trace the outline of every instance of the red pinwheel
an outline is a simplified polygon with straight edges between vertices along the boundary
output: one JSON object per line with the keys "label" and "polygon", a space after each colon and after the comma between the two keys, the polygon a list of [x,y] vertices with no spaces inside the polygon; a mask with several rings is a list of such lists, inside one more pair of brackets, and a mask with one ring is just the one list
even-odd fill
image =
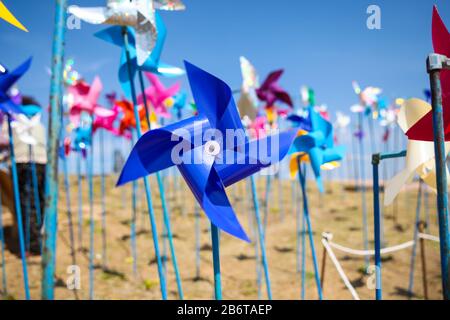
{"label": "red pinwheel", "polygon": [[[195,102],[198,108],[198,115],[156,130],[151,130],[141,137],[133,149],[124,167],[117,185],[122,185],[173,166],[177,166],[192,192],[208,217],[215,226],[236,237],[249,242],[249,239],[241,226],[225,192],[225,188],[279,161],[286,155],[296,134],[295,130],[248,142],[229,86],[221,80],[191,64],[186,62],[186,69]],[[237,144],[222,141],[230,131],[234,134],[241,133]],[[274,141],[279,143],[273,148],[269,147]]]}
{"label": "red pinwheel", "polygon": [[[153,107],[156,114],[162,117],[166,118],[170,118],[171,116],[166,107],[164,103],[167,99],[174,96],[179,92],[180,86],[178,83],[174,85],[167,89],[160,81],[157,76],[151,73],[145,73],[146,77],[150,81],[151,85],[145,90],[145,94],[147,99]],[[141,104],[143,103],[143,95],[138,96],[138,103]]]}
{"label": "red pinwheel", "polygon": [[[438,12],[435,6],[433,10],[432,29],[432,35],[433,45],[435,53],[450,57],[450,34],[447,29]],[[429,141],[434,141],[432,111],[429,111],[416,123],[406,132],[406,134],[410,140]],[[443,106],[443,115],[445,138],[446,141],[450,141],[450,71],[442,70],[441,75],[442,100]]]}
{"label": "red pinwheel", "polygon": [[266,103],[266,108],[273,107],[278,100],[284,103],[293,108],[293,103],[291,98],[289,94],[285,90],[281,88],[278,82],[284,71],[285,70],[278,70],[269,74],[269,75],[263,83],[261,87],[256,90],[257,95],[260,100]]}

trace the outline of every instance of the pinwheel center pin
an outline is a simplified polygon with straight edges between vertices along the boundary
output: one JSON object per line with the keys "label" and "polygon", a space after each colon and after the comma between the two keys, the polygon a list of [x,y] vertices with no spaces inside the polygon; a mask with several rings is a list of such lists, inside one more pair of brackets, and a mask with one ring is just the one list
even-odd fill
{"label": "pinwheel center pin", "polygon": [[205,144],[205,145],[204,149],[206,154],[210,156],[216,157],[220,153],[221,149],[220,145],[217,141],[211,140]]}

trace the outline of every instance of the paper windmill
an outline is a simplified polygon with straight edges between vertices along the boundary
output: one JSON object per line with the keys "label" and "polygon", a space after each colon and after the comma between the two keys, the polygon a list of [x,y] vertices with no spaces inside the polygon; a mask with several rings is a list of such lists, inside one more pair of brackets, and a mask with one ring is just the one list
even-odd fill
{"label": "paper windmill", "polygon": [[173,98],[174,100],[173,105],[173,109],[177,119],[180,120],[182,116],[182,111],[185,107],[187,102],[187,94],[184,92],[180,92],[174,97]]}
{"label": "paper windmill", "polygon": [[[156,23],[156,27],[158,31],[158,36],[156,44],[149,57],[145,61],[142,66],[139,66],[141,70],[168,77],[177,77],[184,74],[184,70],[166,64],[160,61],[160,57],[163,49],[167,31],[162,19],[158,13],[155,14]],[[123,31],[121,27],[110,27],[95,34],[95,36],[105,41],[123,48],[119,70],[119,81],[127,99],[131,97],[127,60],[126,55],[123,37]],[[132,79],[134,79],[138,68],[136,60],[135,38],[133,29],[128,28],[129,40],[129,49],[131,61],[131,67]]]}
{"label": "paper windmill", "polygon": [[[122,117],[120,121],[119,130],[119,134],[131,140],[131,131],[136,127],[136,123],[133,104],[129,101],[125,99],[115,102],[115,108],[119,108],[122,112]],[[144,107],[141,105],[137,107],[140,119],[140,123],[142,131],[145,132],[149,129],[146,119],[146,112]]]}
{"label": "paper windmill", "polygon": [[378,108],[377,104],[379,100],[379,96],[383,91],[379,88],[369,86],[363,90],[362,90],[357,82],[353,80],[352,84],[354,91],[359,97],[359,104],[355,105],[350,108],[351,112],[356,113],[364,113],[369,116],[373,108]]}
{"label": "paper windmill", "polygon": [[257,107],[258,103],[256,95],[256,90],[259,86],[259,81],[257,73],[254,67],[245,57],[241,56],[240,59],[241,70],[243,81],[241,89],[241,94],[240,98],[238,102],[238,108],[241,116],[243,119],[246,115],[250,120],[254,120],[257,116]]}
{"label": "paper windmill", "polygon": [[293,108],[293,103],[289,94],[283,89],[279,86],[278,81],[282,75],[284,71],[282,70],[278,70],[269,74],[269,75],[263,83],[260,88],[256,90],[257,95],[260,100],[266,103],[266,108],[273,107],[276,101],[280,101],[284,103]]}
{"label": "paper windmill", "polygon": [[37,141],[34,134],[36,129],[40,124],[41,118],[41,114],[36,115],[30,119],[24,114],[19,114],[15,116],[14,122],[12,120],[11,126],[14,130],[20,140],[25,144],[35,146],[37,143]]}
{"label": "paper windmill", "polygon": [[69,13],[86,22],[93,24],[106,24],[132,27],[136,33],[136,51],[138,64],[141,65],[146,61],[154,47],[157,36],[153,4],[153,0],[108,0],[106,7],[81,8],[76,6],[71,6],[67,9]]}
{"label": "paper windmill", "polygon": [[[71,122],[74,127],[78,127],[81,115],[84,112],[96,117],[97,118],[105,118],[107,120],[114,116],[114,111],[101,107],[97,104],[102,88],[102,84],[100,78],[96,76],[91,86],[90,86],[83,81],[79,81],[68,89],[70,97],[70,108],[69,115]],[[100,122],[103,120],[97,120]]]}
{"label": "paper windmill", "polygon": [[[180,86],[178,83],[174,85],[169,88],[165,88],[165,86],[161,83],[156,75],[149,73],[145,73],[145,75],[151,84],[145,91],[146,98],[153,108],[156,114],[164,118],[170,118],[171,116],[166,107],[165,101],[175,95],[176,95],[180,88]],[[141,94],[138,98],[138,104],[143,104],[144,99]]]}
{"label": "paper windmill", "polygon": [[350,125],[351,119],[350,117],[340,112],[337,112],[336,114],[336,118],[335,127],[338,129],[343,130],[345,129]]}
{"label": "paper windmill", "polygon": [[115,122],[119,114],[119,112],[118,108],[114,108],[111,110],[107,110],[110,111],[110,115],[106,115],[100,116],[95,117],[93,123],[93,133],[94,133],[99,129],[103,129],[115,135],[119,135],[119,131],[118,128],[114,127]]}
{"label": "paper windmill", "polygon": [[321,177],[321,169],[329,170],[339,166],[339,161],[341,161],[345,152],[345,148],[341,146],[334,146],[333,137],[333,126],[321,116],[314,108],[310,107],[309,110],[309,118],[312,130],[308,132],[300,129],[298,136],[295,140],[291,150],[292,155],[290,162],[290,167],[291,177],[295,177],[298,171],[298,166],[297,157],[300,157],[301,162],[306,161],[310,162],[314,173],[319,190],[323,193],[323,185]]}
{"label": "paper windmill", "polygon": [[6,70],[2,73],[0,73],[0,112],[7,114],[17,114],[22,113],[21,109],[11,99],[9,92],[13,86],[28,70],[31,65],[32,58],[30,58],[14,70],[10,72]]}
{"label": "paper windmill", "polygon": [[[435,53],[444,55],[450,58],[450,34],[447,29],[438,12],[435,6],[433,10],[432,29],[432,35],[433,45]],[[429,112],[423,114],[423,115],[414,125],[410,127],[406,133],[409,139],[424,141],[434,141],[432,112],[430,109]],[[450,71],[444,69],[441,73],[441,79],[442,99],[445,140],[450,142]]]}
{"label": "paper windmill", "polygon": [[302,101],[305,107],[315,106],[316,105],[315,96],[315,91],[311,88],[304,86],[302,86],[300,90]]}
{"label": "paper windmill", "polygon": [[14,26],[26,32],[28,32],[28,30],[23,26],[21,22],[17,20],[17,19],[8,9],[3,3],[4,2],[0,1],[0,18],[4,20]]}
{"label": "paper windmill", "polygon": [[[198,108],[199,115],[147,133],[139,140],[133,149],[119,178],[118,186],[139,178],[176,165],[187,182],[194,195],[208,217],[214,225],[226,232],[238,238],[249,241],[233,210],[225,192],[225,188],[257,172],[263,168],[270,166],[284,157],[288,151],[292,141],[295,136],[295,132],[288,132],[275,136],[265,138],[263,143],[259,140],[248,142],[245,136],[237,108],[233,99],[231,90],[224,82],[191,64],[186,62],[186,68],[194,99]],[[234,133],[242,131],[242,140],[238,146],[228,147],[222,147],[218,140],[226,136],[226,130]],[[279,147],[274,150],[267,150],[268,157],[264,161],[259,157],[258,152],[252,153],[256,147],[265,148],[275,141],[279,142]]]}
{"label": "paper windmill", "polygon": [[[434,142],[428,141],[420,141],[409,139],[407,147],[406,163],[406,167],[386,184],[384,205],[391,204],[404,185],[410,182],[416,174],[428,185],[434,190],[436,190],[436,180],[435,161]],[[403,132],[407,133],[410,128],[416,124],[425,114],[431,110],[431,105],[419,99],[409,99],[401,108],[398,117],[398,123]],[[450,142],[445,142],[446,155],[450,150]]]}

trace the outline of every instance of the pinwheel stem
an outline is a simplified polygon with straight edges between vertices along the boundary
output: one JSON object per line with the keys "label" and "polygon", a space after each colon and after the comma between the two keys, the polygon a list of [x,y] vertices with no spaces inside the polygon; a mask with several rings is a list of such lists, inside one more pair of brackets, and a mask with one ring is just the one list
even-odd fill
{"label": "pinwheel stem", "polygon": [[198,205],[197,202],[194,202],[194,209],[195,229],[195,254],[196,260],[195,258],[196,264],[196,275],[195,279],[197,280],[201,279],[200,264],[200,210]]}
{"label": "pinwheel stem", "polygon": [[408,292],[410,299],[414,295],[413,291],[414,285],[414,276],[416,255],[417,249],[417,245],[419,230],[418,228],[420,220],[421,201],[422,195],[423,183],[421,179],[419,182],[419,186],[417,200],[416,212],[414,232],[413,236],[414,242],[412,249],[410,264],[410,272],[409,281]]}
{"label": "pinwheel stem", "polygon": [[266,178],[265,200],[264,205],[264,212],[263,229],[263,233],[265,236],[268,223],[269,209],[269,201],[271,189],[271,180],[272,182],[271,176],[269,173]]}
{"label": "pinwheel stem", "polygon": [[[179,272],[176,254],[173,239],[168,208],[166,200],[164,184],[163,178],[161,176],[160,172],[157,172],[156,174],[159,191],[162,205],[163,213],[164,226],[163,230],[165,230],[166,234],[166,238],[168,239],[172,260],[174,271],[175,273],[179,297],[182,301],[183,297],[183,292],[181,282],[181,277]],[[147,125],[150,129],[150,119],[148,106],[146,97],[142,72],[140,69],[138,72],[140,86],[142,93],[145,111]],[[164,243],[164,252],[166,251],[165,241]],[[164,270],[166,268],[164,261],[163,262]],[[164,253],[164,258],[166,256]]]}
{"label": "pinwheel stem", "polygon": [[[422,274],[424,297],[425,300],[428,300],[428,292],[427,271],[426,262],[425,247],[425,243],[423,238],[420,238],[420,250],[421,254]],[[418,232],[423,233],[426,227],[426,223],[420,221],[417,223],[418,227]]]}
{"label": "pinwheel stem", "polygon": [[314,242],[311,222],[309,214],[309,208],[307,196],[306,183],[306,167],[302,169],[300,157],[297,157],[297,163],[299,170],[299,181],[301,186],[303,199],[303,210],[304,216],[308,230],[308,234],[310,243],[313,262],[314,268],[315,279],[318,293],[319,300],[322,300],[322,290],[319,275],[319,268],[316,253]]}
{"label": "pinwheel stem", "polygon": [[63,65],[64,57],[64,49],[65,31],[67,11],[67,0],[56,0],[55,15],[55,21],[52,58],[52,72],[50,102],[50,110],[48,136],[48,161],[46,169],[45,208],[45,225],[43,255],[42,264],[43,268],[42,283],[42,299],[54,299],[54,281],[56,258],[57,224],[58,192],[58,175],[59,139],[61,130],[62,98]]}
{"label": "pinwheel stem", "polygon": [[443,299],[450,300],[450,239],[449,226],[448,191],[446,168],[446,161],[444,125],[443,117],[442,92],[440,78],[441,71],[444,67],[450,69],[450,60],[446,57],[446,63],[442,62],[443,57],[438,55],[430,55],[427,62],[427,67],[430,78],[431,91],[432,95],[432,110],[434,135],[435,157],[436,170],[437,202],[440,242],[441,266],[442,275]]}
{"label": "pinwheel stem", "polygon": [[214,285],[215,299],[218,300],[222,300],[221,276],[220,265],[220,261],[219,238],[219,231],[217,227],[213,224],[211,222],[212,251],[213,253],[213,258],[214,280]]}
{"label": "pinwheel stem", "polygon": [[255,217],[257,228],[260,248],[262,261],[266,283],[267,296],[270,301],[272,299],[271,286],[270,280],[269,271],[266,255],[265,240],[265,234],[262,229],[261,222],[260,213],[255,181],[254,176],[251,176],[251,185],[255,215]]}
{"label": "pinwheel stem", "polygon": [[105,183],[105,159],[104,154],[105,156],[104,139],[104,132],[102,129],[99,133],[100,155],[101,187],[101,206],[102,214],[101,212],[102,224],[102,264],[103,269],[107,269],[107,240],[106,219],[106,203],[105,196],[106,198]]}
{"label": "pinwheel stem", "polygon": [[77,164],[77,177],[78,191],[77,189],[78,195],[78,248],[80,252],[82,251],[83,247],[82,238],[83,240],[83,235],[82,231],[83,227],[83,207],[82,186],[82,182],[81,163],[82,157],[81,152],[78,152],[76,162],[77,160],[76,166]]}
{"label": "pinwheel stem", "polygon": [[[155,253],[156,258],[157,262],[158,271],[160,282],[160,287],[163,301],[167,299],[166,282],[164,275],[160,253],[159,247],[158,234],[156,226],[156,221],[153,207],[152,203],[150,186],[148,178],[144,176],[144,186],[146,194],[148,208],[150,220]],[[129,47],[128,32],[126,26],[122,29],[123,31],[124,45],[126,54],[128,74],[130,82],[131,92],[134,109],[134,112],[138,137],[140,138],[142,134],[140,124],[140,119],[138,109],[135,86],[133,81],[131,61]]]}
{"label": "pinwheel stem", "polygon": [[42,222],[41,205],[39,194],[38,178],[37,177],[36,164],[34,160],[34,156],[32,147],[30,144],[29,149],[29,156],[31,168],[31,175],[33,187],[33,191],[34,203],[36,211],[37,225],[40,226]]}
{"label": "pinwheel stem", "polygon": [[1,204],[2,202],[1,195],[1,191],[0,193],[0,230],[1,254],[2,274],[2,288],[3,296],[5,297],[8,295],[7,282],[6,266],[5,253],[4,231],[3,226],[3,208]]}
{"label": "pinwheel stem", "polygon": [[137,273],[137,259],[136,236],[136,230],[137,208],[137,202],[138,182],[133,180],[132,185],[132,213],[130,225],[130,240],[131,244],[132,264],[133,273],[136,277]]}
{"label": "pinwheel stem", "polygon": [[88,181],[89,197],[89,213],[90,225],[90,229],[89,260],[89,296],[90,300],[94,300],[94,256],[95,252],[94,245],[94,233],[95,229],[94,212],[94,208],[93,201],[94,203],[93,190],[93,158],[94,154],[93,152],[93,148],[91,145],[91,149],[88,153],[87,165],[86,165]]}
{"label": "pinwheel stem", "polygon": [[30,299],[27,264],[25,250],[25,244],[23,224],[20,200],[18,176],[15,157],[14,148],[14,143],[11,124],[11,115],[8,115],[8,125],[9,145],[10,149],[11,169],[13,183],[15,210],[17,221],[18,230],[19,238],[19,242],[22,265],[23,277],[25,296],[26,300]]}

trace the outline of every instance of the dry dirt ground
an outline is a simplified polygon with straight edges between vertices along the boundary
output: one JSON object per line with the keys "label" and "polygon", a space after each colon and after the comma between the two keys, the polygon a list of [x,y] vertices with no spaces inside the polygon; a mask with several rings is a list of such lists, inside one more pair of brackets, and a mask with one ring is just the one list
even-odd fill
{"label": "dry dirt ground", "polygon": [[[100,196],[95,197],[95,299],[157,299],[161,298],[144,192],[141,185],[138,198],[137,231],[137,272],[133,273],[133,263],[130,239],[131,205],[131,185],[120,189],[114,188],[115,178],[109,177],[106,182],[107,196],[106,201],[107,269],[102,268],[102,238]],[[274,299],[300,299],[301,277],[297,270],[296,210],[301,206],[301,198],[293,201],[293,192],[298,192],[297,182],[283,181],[281,186],[275,181],[269,203],[268,227],[266,236],[268,261]],[[201,246],[200,277],[196,278],[194,205],[193,198],[185,185],[180,183],[175,184],[167,178],[166,186],[175,245],[185,299],[213,299],[212,259],[208,221],[205,215],[201,213]],[[328,184],[326,193],[320,196],[316,187],[310,180],[308,190],[315,245],[320,266],[322,266],[322,253],[321,234],[325,231],[333,233],[335,242],[348,247],[363,249],[361,194],[350,189],[344,191],[341,183]],[[224,299],[258,299],[254,244],[249,244],[222,233],[220,246],[223,294]],[[417,196],[417,185],[413,185],[401,194],[397,202],[397,219],[394,223],[394,206],[385,209],[385,242],[389,246],[412,240]],[[407,294],[411,248],[383,256],[383,287],[385,299],[408,299]],[[68,277],[67,268],[71,265],[69,229],[64,191],[62,189],[59,205],[59,232],[57,247],[56,288],[55,295],[56,299],[76,299],[74,292],[67,289],[66,282]],[[374,299],[374,291],[367,287],[373,277],[364,273],[364,258],[334,251],[348,277],[362,299]],[[86,180],[83,184],[83,250],[77,250],[76,259],[81,271],[81,289],[77,293],[79,299],[88,299],[88,277],[89,211]],[[7,299],[24,299],[20,258],[12,252],[16,240],[8,237],[6,252]],[[247,182],[243,182],[227,190],[243,226],[253,240],[255,236],[251,225],[254,213]],[[440,299],[441,293],[438,243],[426,242],[428,288],[430,299]],[[350,295],[329,258],[326,263],[324,290],[324,299],[352,299]],[[31,295],[32,299],[39,299],[41,290],[41,261],[39,257],[28,257]],[[306,299],[317,299],[311,255],[307,242],[306,283]],[[161,250],[163,246],[161,237],[162,225],[161,204],[155,178],[151,177],[152,190]],[[179,298],[170,256],[167,265],[167,283],[170,300]],[[414,299],[423,299],[423,292],[420,257],[418,253],[415,272]],[[372,193],[370,187],[367,192],[367,207],[369,226],[369,247],[373,248],[373,226]],[[430,219],[429,234],[438,235],[434,195],[429,194]],[[75,234],[77,234],[77,185],[74,178],[71,182],[72,213],[75,221]],[[265,178],[258,180],[258,194],[260,198],[262,217],[264,213],[264,200]],[[4,209],[4,220],[6,235],[11,234],[11,215]],[[97,177],[94,182],[96,195],[100,195],[100,182]],[[266,298],[266,290],[262,286],[262,298]]]}

